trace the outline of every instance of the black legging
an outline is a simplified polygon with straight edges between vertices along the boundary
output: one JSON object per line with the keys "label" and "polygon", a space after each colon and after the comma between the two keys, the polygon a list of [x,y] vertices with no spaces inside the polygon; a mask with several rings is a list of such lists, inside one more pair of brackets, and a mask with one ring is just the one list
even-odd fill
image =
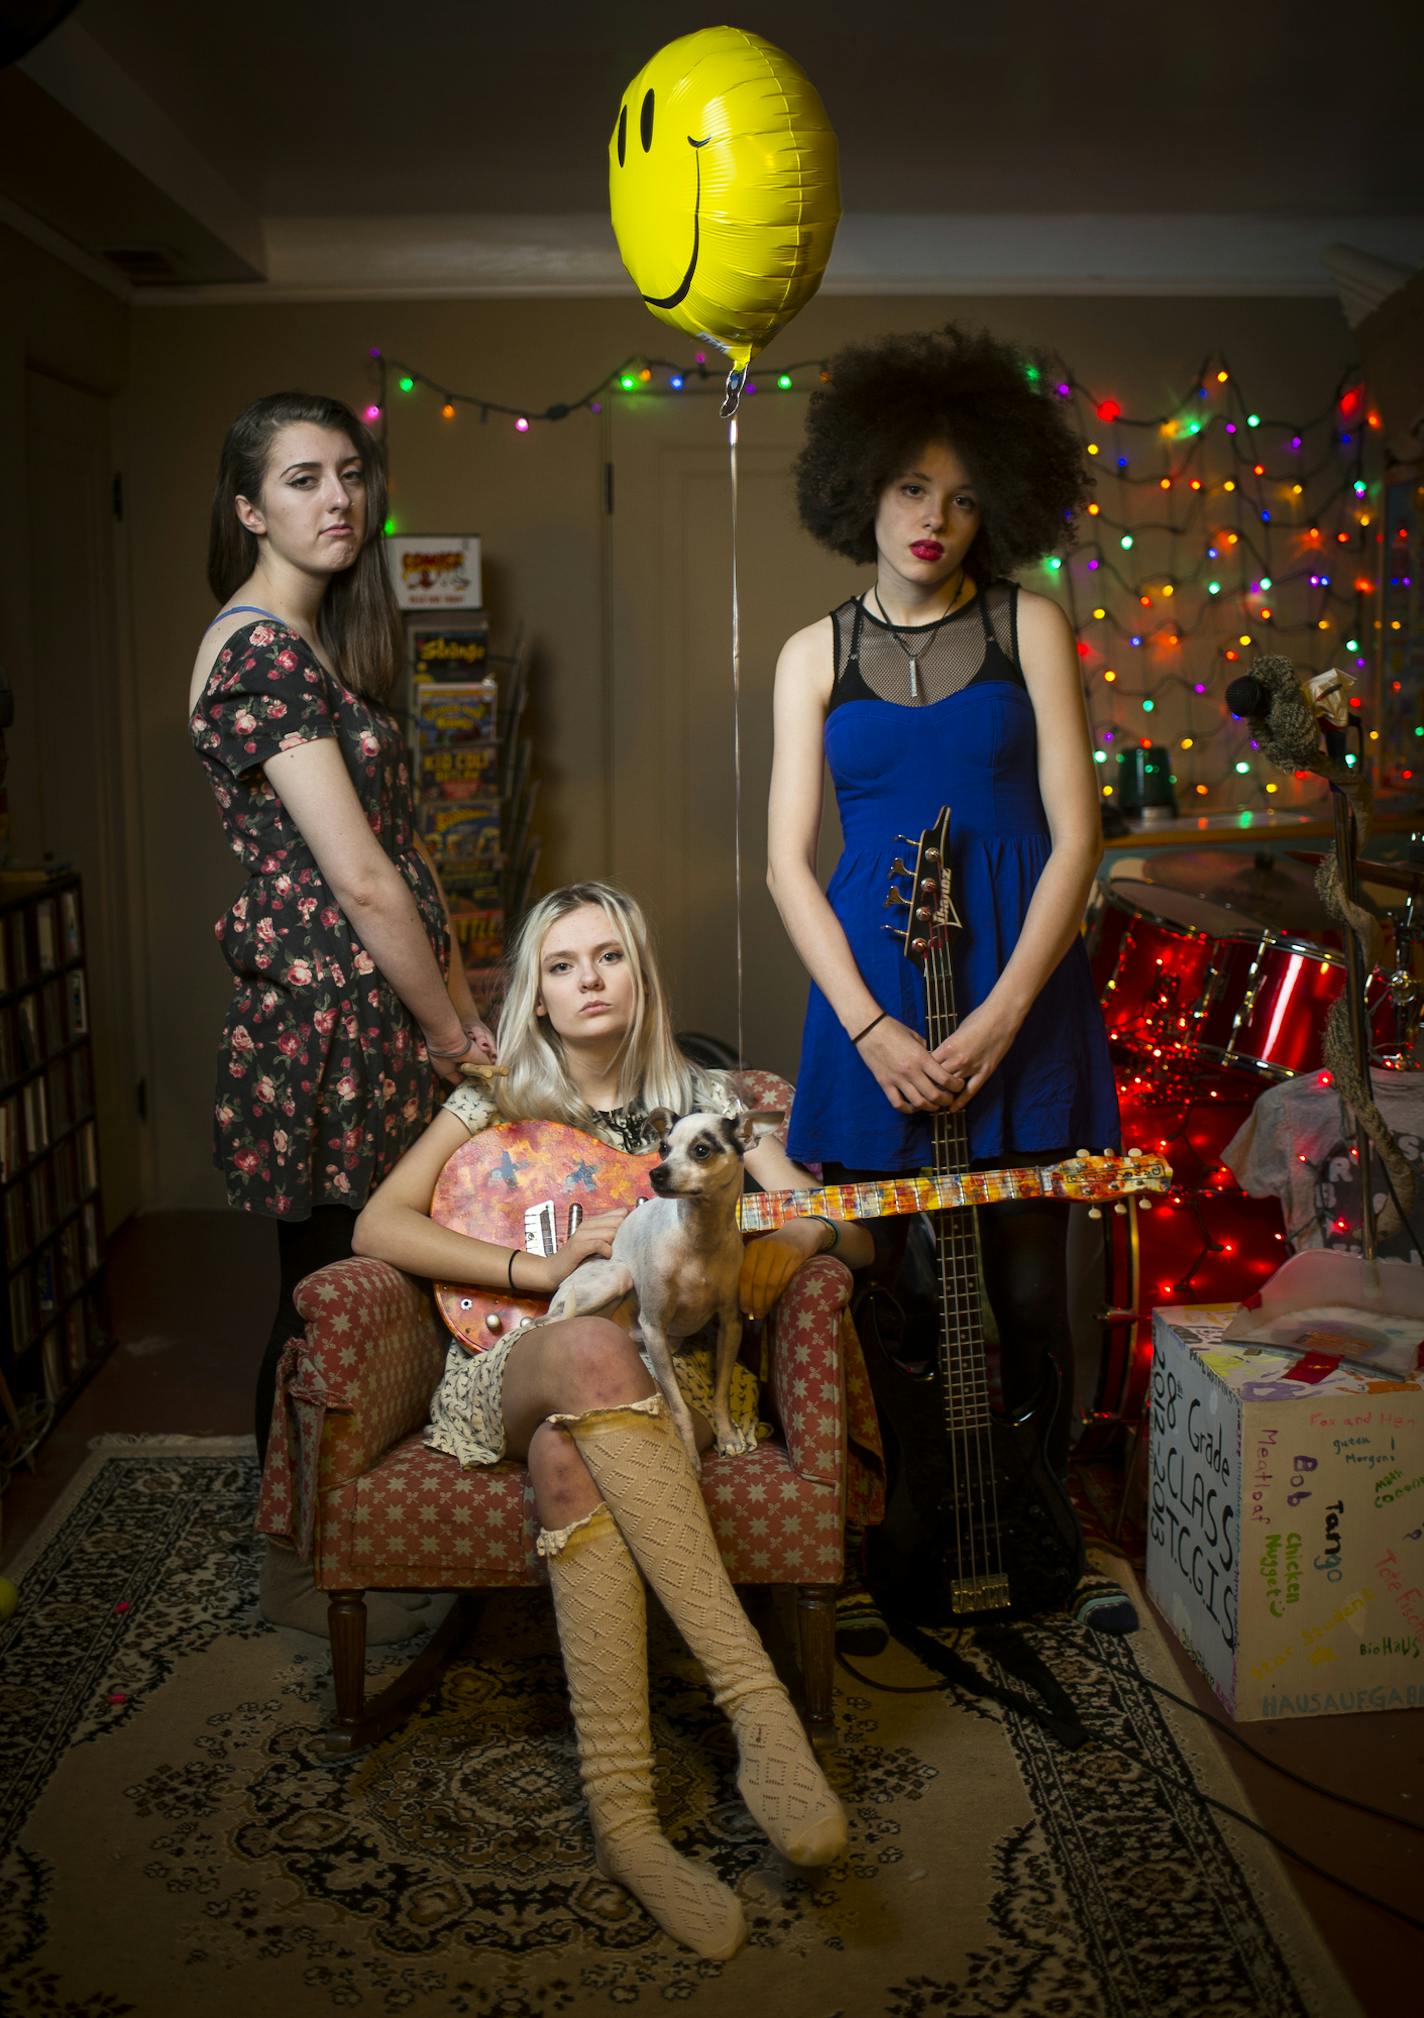
{"label": "black legging", "polygon": [[276,1222],[280,1278],[277,1312],[258,1373],[256,1393],[256,1437],[259,1462],[265,1461],[275,1397],[277,1370],[283,1348],[290,1337],[301,1335],[304,1325],[293,1300],[297,1285],[308,1275],[327,1264],[350,1257],[356,1211],[340,1204],[316,1206],[308,1219],[298,1222]]}
{"label": "black legging", "polygon": [[[1043,1391],[1050,1364],[1056,1365],[1059,1383],[1058,1406],[1045,1443],[1048,1459],[1058,1477],[1064,1474],[1070,1438],[1073,1401],[1073,1341],[1067,1290],[1068,1211],[1063,1203],[1051,1200],[1013,1200],[981,1209],[977,1215],[984,1286],[1001,1341],[1001,1375],[1005,1407],[1013,1414],[1034,1405]],[[875,1280],[892,1289],[903,1257],[910,1220],[889,1218],[868,1223],[877,1247]],[[997,1157],[976,1160],[974,1168],[1022,1167],[1060,1161],[1069,1151],[1006,1152]],[[826,1165],[823,1178],[826,1184],[881,1179],[886,1174]]]}

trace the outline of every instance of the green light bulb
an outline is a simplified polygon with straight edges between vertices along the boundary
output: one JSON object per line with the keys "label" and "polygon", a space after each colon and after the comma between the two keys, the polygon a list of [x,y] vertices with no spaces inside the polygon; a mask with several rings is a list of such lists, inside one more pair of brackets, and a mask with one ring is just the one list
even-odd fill
{"label": "green light bulb", "polygon": [[792,379],[788,374],[783,373],[778,376],[777,383],[778,387],[783,390],[787,390],[792,389]]}
{"label": "green light bulb", "polygon": [[1144,712],[1152,712],[1155,708],[1155,702],[1150,699],[1145,699],[1142,703],[1142,708]]}
{"label": "green light bulb", "polygon": [[1237,773],[1241,775],[1248,774],[1250,767],[1246,761],[1237,761],[1234,768]]}
{"label": "green light bulb", "polygon": [[1120,545],[1124,550],[1128,550],[1132,548],[1134,544],[1133,537],[1129,534],[1124,534],[1121,538]]}
{"label": "green light bulb", "polygon": [[399,381],[399,387],[402,392],[409,392],[413,390],[414,382],[413,378],[408,375],[403,375]]}
{"label": "green light bulb", "polygon": [[1214,596],[1220,593],[1221,589],[1221,584],[1217,581],[1212,581],[1207,584],[1208,593]]}

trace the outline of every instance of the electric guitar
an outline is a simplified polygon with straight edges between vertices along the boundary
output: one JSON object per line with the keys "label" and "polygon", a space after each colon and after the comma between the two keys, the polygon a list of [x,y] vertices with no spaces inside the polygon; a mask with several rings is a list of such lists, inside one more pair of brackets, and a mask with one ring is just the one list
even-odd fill
{"label": "electric guitar", "polygon": [[[659,1160],[655,1151],[629,1155],[567,1125],[542,1120],[492,1124],[453,1152],[437,1181],[430,1213],[439,1224],[500,1244],[547,1256],[568,1240],[584,1216],[621,1207],[630,1209],[653,1195],[647,1174]],[[738,1205],[739,1225],[748,1234],[770,1231],[796,1217],[817,1213],[843,1221],[958,1208],[1010,1198],[1047,1196],[1088,1201],[1095,1207],[1134,1193],[1166,1191],[1172,1171],[1161,1159],[1134,1151],[1125,1156],[1079,1156],[1048,1168],[1011,1169],[744,1195]],[[472,1350],[488,1349],[513,1328],[545,1313],[547,1300],[479,1286],[438,1283],[436,1303],[449,1330]]]}
{"label": "electric guitar", "polygon": [[[977,1217],[968,1212],[940,1213],[935,1224],[939,1330],[934,1360],[904,1361],[881,1347],[873,1326],[861,1324],[861,1338],[890,1464],[885,1522],[868,1535],[870,1583],[888,1612],[917,1625],[965,1624],[1036,1615],[1067,1603],[1084,1563],[1081,1532],[1066,1490],[1047,1461],[1044,1441],[1055,1410],[1067,1404],[1054,1379],[1032,1410],[1011,1418],[991,1406],[983,1331]],[[957,1027],[949,936],[960,923],[952,904],[948,860],[949,808],[919,838],[913,867],[896,860],[887,905],[905,905],[904,923],[888,926],[925,972],[928,1046],[935,1050]],[[943,1194],[974,1180],[963,1175],[969,1160],[967,1126],[961,1111],[933,1116],[933,1187]],[[1048,1182],[1039,1196],[1072,1197]],[[893,880],[910,877],[908,896]]]}

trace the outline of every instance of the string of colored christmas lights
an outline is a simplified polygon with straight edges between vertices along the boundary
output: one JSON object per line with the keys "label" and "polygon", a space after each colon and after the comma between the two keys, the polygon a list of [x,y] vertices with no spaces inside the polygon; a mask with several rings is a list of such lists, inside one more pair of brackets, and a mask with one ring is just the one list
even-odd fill
{"label": "string of colored christmas lights", "polygon": [[[1257,758],[1255,739],[1224,708],[1224,687],[1255,651],[1281,652],[1309,673],[1341,661],[1361,683],[1351,705],[1374,714],[1388,634],[1403,640],[1406,617],[1381,615],[1388,591],[1411,593],[1410,524],[1390,525],[1402,571],[1389,572],[1375,444],[1380,424],[1354,371],[1341,378],[1324,407],[1302,423],[1273,418],[1250,406],[1225,356],[1204,359],[1188,391],[1156,415],[1129,415],[1115,398],[1101,397],[1050,356],[1024,366],[1050,396],[1069,401],[1099,488],[1080,521],[1078,544],[1044,561],[1044,588],[1063,599],[1076,634],[1104,799],[1119,793],[1110,766],[1125,750],[1166,746],[1170,785],[1197,811],[1314,801],[1313,786],[1280,777]],[[377,348],[370,352],[379,390],[364,415],[374,428],[388,421],[392,399],[433,393],[445,425],[463,410],[509,419],[522,437],[580,411],[601,413],[607,401],[721,396],[721,359],[697,351],[692,362],[632,356],[579,396],[537,409],[462,391]],[[1419,694],[1396,671],[1390,688],[1394,705],[1369,727],[1365,747],[1383,788],[1413,781]],[[802,394],[829,377],[828,359],[811,357],[762,374],[763,387]],[[1152,490],[1173,507],[1169,516],[1138,516]]]}

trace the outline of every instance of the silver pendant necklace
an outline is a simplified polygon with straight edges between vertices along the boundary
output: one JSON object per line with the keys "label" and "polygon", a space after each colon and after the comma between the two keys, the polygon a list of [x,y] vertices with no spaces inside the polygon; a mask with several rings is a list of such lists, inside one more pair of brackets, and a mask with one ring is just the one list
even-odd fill
{"label": "silver pendant necklace", "polygon": [[942,625],[954,611],[964,583],[965,569],[962,565],[953,595],[946,609],[917,646],[912,649],[904,640],[886,612],[877,585],[873,590],[882,621],[909,661],[909,694],[912,702],[919,700],[918,661],[932,644]]}

